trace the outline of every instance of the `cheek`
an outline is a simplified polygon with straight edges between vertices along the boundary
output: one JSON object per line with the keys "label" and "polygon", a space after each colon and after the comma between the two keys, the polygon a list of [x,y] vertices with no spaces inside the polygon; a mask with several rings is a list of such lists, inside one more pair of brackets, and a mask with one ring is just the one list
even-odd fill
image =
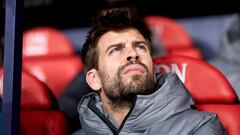
{"label": "cheek", "polygon": [[154,68],[153,63],[150,63],[149,66],[149,72],[152,73],[154,72]]}
{"label": "cheek", "polygon": [[144,63],[145,64],[146,64],[149,69],[150,73],[153,69],[153,62],[151,56],[147,56],[146,58],[145,56]]}
{"label": "cheek", "polygon": [[120,66],[120,64],[119,60],[105,60],[104,62],[100,63],[99,67],[101,71],[105,72],[104,73],[109,75],[110,77],[115,76]]}

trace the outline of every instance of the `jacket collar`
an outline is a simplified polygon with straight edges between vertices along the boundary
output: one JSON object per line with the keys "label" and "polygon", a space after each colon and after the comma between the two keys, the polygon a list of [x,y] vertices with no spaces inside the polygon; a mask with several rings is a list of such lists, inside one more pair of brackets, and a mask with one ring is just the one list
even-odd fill
{"label": "jacket collar", "polygon": [[[185,110],[190,108],[191,104],[193,104],[193,101],[190,95],[186,90],[182,83],[176,74],[159,74],[157,76],[156,91],[149,95],[139,95],[137,96],[135,104],[129,113],[125,120],[125,121],[120,129],[128,132],[137,132],[140,130],[148,129],[154,122],[160,122],[165,120]],[[102,121],[98,114],[89,108],[88,104],[93,101],[96,107],[100,113],[108,119],[108,121],[118,129],[114,123],[114,121],[108,113],[104,112],[103,106],[101,101],[97,93],[90,93],[84,97],[81,101],[79,105],[79,109],[80,117],[81,124],[85,130],[89,130],[89,132],[96,132],[100,133],[107,129],[109,130],[109,125]]]}

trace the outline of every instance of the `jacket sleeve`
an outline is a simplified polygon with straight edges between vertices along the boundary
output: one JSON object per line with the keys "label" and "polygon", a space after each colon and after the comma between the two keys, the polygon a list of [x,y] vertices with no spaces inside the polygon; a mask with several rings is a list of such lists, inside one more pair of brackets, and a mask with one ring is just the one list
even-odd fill
{"label": "jacket sleeve", "polygon": [[194,131],[193,135],[228,135],[227,130],[224,128],[217,115],[215,113],[214,117],[213,117],[207,121],[206,121],[203,119],[199,127]]}

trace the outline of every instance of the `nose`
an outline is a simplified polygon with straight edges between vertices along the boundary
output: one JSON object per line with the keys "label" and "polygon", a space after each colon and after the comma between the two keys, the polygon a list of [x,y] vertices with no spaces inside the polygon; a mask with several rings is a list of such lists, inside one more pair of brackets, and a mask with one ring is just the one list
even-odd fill
{"label": "nose", "polygon": [[139,55],[136,51],[136,50],[132,48],[128,50],[130,51],[127,52],[127,61],[134,61],[135,59],[135,61],[139,60]]}

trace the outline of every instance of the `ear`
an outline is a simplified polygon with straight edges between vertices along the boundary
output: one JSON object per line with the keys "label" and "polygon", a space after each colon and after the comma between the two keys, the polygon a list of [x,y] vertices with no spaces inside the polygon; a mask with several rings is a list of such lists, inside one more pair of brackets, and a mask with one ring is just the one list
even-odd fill
{"label": "ear", "polygon": [[101,89],[102,85],[101,84],[101,80],[97,70],[96,69],[92,69],[88,71],[86,75],[86,80],[88,84],[93,90],[97,91]]}

